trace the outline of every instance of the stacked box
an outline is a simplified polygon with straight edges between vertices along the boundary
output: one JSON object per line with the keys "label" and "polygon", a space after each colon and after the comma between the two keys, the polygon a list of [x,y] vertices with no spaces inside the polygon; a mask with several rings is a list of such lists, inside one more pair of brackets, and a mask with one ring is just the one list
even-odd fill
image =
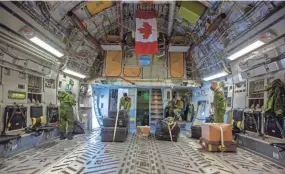
{"label": "stacked box", "polygon": [[[116,121],[117,111],[109,111],[108,116],[103,119],[103,126],[101,129],[101,141],[104,142],[109,142],[113,141],[113,138],[115,126]],[[129,120],[128,116],[125,111],[119,111],[118,116],[116,132],[115,137],[115,142],[124,142],[128,134],[128,130]]]}
{"label": "stacked box", "polygon": [[200,139],[200,143],[203,148],[207,150],[212,152],[219,151],[231,152],[235,152],[237,147],[237,143],[233,141],[232,132],[232,128],[230,124],[218,123],[206,123],[202,124],[202,136]]}

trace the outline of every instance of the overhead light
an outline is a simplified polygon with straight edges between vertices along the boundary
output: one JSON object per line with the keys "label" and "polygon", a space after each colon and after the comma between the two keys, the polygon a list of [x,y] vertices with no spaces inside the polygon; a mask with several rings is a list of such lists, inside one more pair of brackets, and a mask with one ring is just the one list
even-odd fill
{"label": "overhead light", "polygon": [[76,72],[67,68],[66,68],[62,71],[67,74],[68,74],[81,78],[85,78],[86,76],[86,75]]}
{"label": "overhead light", "polygon": [[204,81],[207,81],[222,77],[223,77],[227,75],[228,75],[228,73],[224,71],[221,72],[216,74],[206,77],[203,78]]}
{"label": "overhead light", "polygon": [[259,40],[258,40],[253,43],[244,48],[228,57],[228,59],[233,60],[234,60],[254,50],[260,47],[265,44],[265,43]]}
{"label": "overhead light", "polygon": [[58,57],[62,57],[63,55],[63,54],[49,45],[37,37],[33,37],[29,39],[31,40],[29,41],[31,41],[36,44],[38,45],[47,51]]}

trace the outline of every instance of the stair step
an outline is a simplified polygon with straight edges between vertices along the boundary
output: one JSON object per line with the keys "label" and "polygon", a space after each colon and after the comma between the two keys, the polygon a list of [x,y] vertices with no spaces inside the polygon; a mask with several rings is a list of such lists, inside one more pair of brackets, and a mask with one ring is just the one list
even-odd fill
{"label": "stair step", "polygon": [[150,102],[154,103],[158,102],[156,103],[162,103],[162,97],[161,99],[157,98],[152,98],[152,101]]}
{"label": "stair step", "polygon": [[163,112],[163,109],[161,108],[151,108],[151,113],[159,113]]}
{"label": "stair step", "polygon": [[163,115],[163,112],[151,112],[151,116],[154,115]]}
{"label": "stair step", "polygon": [[163,119],[163,116],[152,116],[151,119]]}
{"label": "stair step", "polygon": [[151,113],[163,113],[163,108],[151,108],[150,114]]}
{"label": "stair step", "polygon": [[162,110],[163,110],[163,107],[161,106],[151,106],[151,110],[157,110],[155,109]]}
{"label": "stair step", "polygon": [[162,100],[162,99],[161,95],[160,97],[158,96],[156,97],[152,97],[152,101],[155,100]]}
{"label": "stair step", "polygon": [[153,102],[152,101],[151,106],[162,106],[163,105],[162,102],[155,102],[157,103]]}

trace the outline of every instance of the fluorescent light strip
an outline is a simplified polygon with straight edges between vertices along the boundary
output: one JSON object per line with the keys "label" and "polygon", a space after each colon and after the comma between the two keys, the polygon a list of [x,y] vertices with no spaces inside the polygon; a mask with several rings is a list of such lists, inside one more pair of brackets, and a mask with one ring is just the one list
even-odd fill
{"label": "fluorescent light strip", "polygon": [[32,42],[38,45],[47,51],[58,57],[62,57],[64,55],[58,51],[43,41],[37,37],[34,37],[30,39]]}
{"label": "fluorescent light strip", "polygon": [[63,72],[80,78],[85,78],[86,76],[80,73],[74,71],[66,68],[66,69],[63,70]]}
{"label": "fluorescent light strip", "polygon": [[251,44],[239,51],[235,53],[228,57],[228,59],[233,60],[234,60],[254,50],[260,47],[265,44],[265,43],[259,40]]}
{"label": "fluorescent light strip", "polygon": [[206,77],[203,78],[204,81],[207,81],[222,77],[228,75],[228,73],[224,71],[219,73]]}

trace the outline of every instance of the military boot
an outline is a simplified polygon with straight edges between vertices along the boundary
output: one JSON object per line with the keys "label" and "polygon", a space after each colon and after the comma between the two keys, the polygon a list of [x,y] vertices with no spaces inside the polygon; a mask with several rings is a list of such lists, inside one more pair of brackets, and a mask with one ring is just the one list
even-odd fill
{"label": "military boot", "polygon": [[66,139],[65,132],[60,132],[60,140],[62,140]]}
{"label": "military boot", "polygon": [[72,132],[68,132],[67,137],[68,140],[72,140],[73,138]]}

